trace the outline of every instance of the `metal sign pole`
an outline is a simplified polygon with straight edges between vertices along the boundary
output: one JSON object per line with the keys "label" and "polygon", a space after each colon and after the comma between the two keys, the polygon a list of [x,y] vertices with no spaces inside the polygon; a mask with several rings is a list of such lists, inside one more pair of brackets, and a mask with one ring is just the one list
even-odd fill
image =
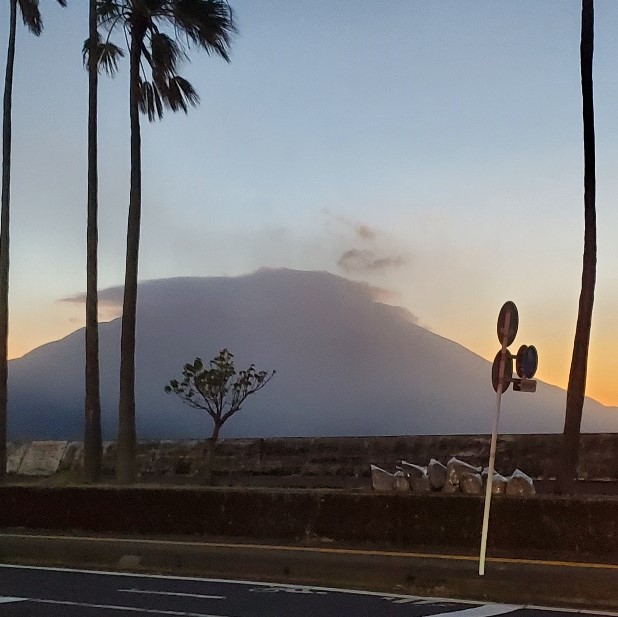
{"label": "metal sign pole", "polygon": [[479,564],[479,575],[483,576],[485,572],[486,549],[488,532],[489,515],[490,511],[494,470],[495,466],[495,458],[500,409],[506,359],[506,355],[511,317],[511,311],[507,310],[505,315],[503,333],[501,354],[496,402],[496,411],[491,440],[489,464],[485,498]]}

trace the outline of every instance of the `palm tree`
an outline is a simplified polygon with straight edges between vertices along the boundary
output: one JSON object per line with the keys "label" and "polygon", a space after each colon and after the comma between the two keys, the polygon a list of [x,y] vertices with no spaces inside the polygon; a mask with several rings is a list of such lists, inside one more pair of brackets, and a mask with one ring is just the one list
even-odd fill
{"label": "palm tree", "polygon": [[[7,459],[6,442],[8,387],[8,308],[10,195],[12,116],[12,96],[18,9],[21,14],[25,26],[38,37],[43,29],[38,0],[10,0],[9,34],[7,55],[3,109],[2,189],[1,194],[0,231],[0,478],[5,476]],[[57,0],[61,6],[66,6],[66,0]]]}
{"label": "palm tree", "polygon": [[[194,46],[218,55],[228,62],[231,37],[235,30],[231,8],[225,0],[102,0],[100,4],[100,21],[110,29],[121,23],[128,41],[130,64],[130,148],[131,166],[126,258],[121,340],[119,423],[117,463],[117,478],[124,483],[132,482],[136,475],[135,461],[136,445],[135,414],[135,339],[139,243],[141,211],[141,159],[140,112],[145,113],[150,121],[162,118],[164,109],[187,112],[189,107],[199,104],[199,97],[191,84],[176,72],[180,63],[187,55],[188,47]],[[150,71],[150,79],[146,79],[145,68]]]}
{"label": "palm tree", "polygon": [[573,492],[575,485],[582,414],[586,386],[587,364],[596,276],[596,251],[595,168],[595,146],[592,66],[593,60],[594,16],[593,0],[582,0],[582,17],[580,55],[583,113],[584,157],[584,214],[585,224],[582,280],[573,352],[567,391],[566,408],[560,466],[558,476],[558,491],[563,492]]}
{"label": "palm tree", "polygon": [[124,54],[120,49],[108,41],[102,42],[97,29],[98,13],[98,0],[89,0],[89,36],[83,47],[84,63],[88,70],[88,178],[87,201],[87,279],[85,345],[85,421],[84,444],[84,465],[85,479],[92,482],[97,481],[100,477],[101,469],[102,445],[99,362],[98,317],[97,279],[98,267],[97,263],[98,243],[98,186],[97,123],[98,91],[98,72],[102,69],[112,76],[116,71],[118,58]]}

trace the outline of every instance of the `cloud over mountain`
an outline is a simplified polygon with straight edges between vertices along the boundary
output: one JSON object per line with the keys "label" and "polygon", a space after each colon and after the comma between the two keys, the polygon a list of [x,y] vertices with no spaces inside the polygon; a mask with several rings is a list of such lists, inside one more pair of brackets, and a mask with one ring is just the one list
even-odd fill
{"label": "cloud over mountain", "polygon": [[[238,369],[254,362],[259,369],[277,369],[276,379],[249,401],[224,429],[222,436],[421,434],[490,432],[495,396],[490,386],[490,363],[457,344],[423,329],[408,310],[379,303],[380,290],[324,272],[264,270],[242,277],[185,277],[141,282],[138,305],[136,384],[138,433],[141,438],[204,437],[209,431],[208,417],[196,410],[190,409],[162,390],[169,380],[180,375],[183,365],[197,356],[207,360],[225,346],[235,354]],[[82,328],[62,340],[43,346],[10,363],[9,431],[11,438],[81,438],[83,423],[84,372],[83,357],[84,333]],[[501,427],[502,432],[561,432],[564,412],[564,390],[541,383],[536,394],[517,394],[510,391],[505,396]],[[117,422],[120,319],[100,324],[101,383],[104,437],[115,438]],[[618,431],[618,411],[587,399],[583,425],[589,431]],[[100,297],[108,307],[121,306],[123,289],[117,287],[102,291]],[[67,300],[84,301],[80,296]]]}
{"label": "cloud over mountain", "polygon": [[400,267],[404,264],[406,260],[402,255],[386,256],[379,257],[372,249],[351,249],[344,252],[339,259],[337,263],[345,272],[357,272],[381,270]]}

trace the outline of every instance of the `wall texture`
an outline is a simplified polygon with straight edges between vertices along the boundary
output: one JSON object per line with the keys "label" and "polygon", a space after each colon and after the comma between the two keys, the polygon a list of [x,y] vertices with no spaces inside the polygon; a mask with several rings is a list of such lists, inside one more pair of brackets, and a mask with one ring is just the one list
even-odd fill
{"label": "wall texture", "polygon": [[[483,506],[482,496],[433,494],[419,495],[326,490],[197,488],[44,487],[0,486],[0,528],[62,529],[95,532],[229,536],[300,541],[315,538],[354,543],[370,542],[402,548],[439,547],[473,552],[478,548]],[[538,496],[533,498],[514,498],[498,497],[493,500],[489,544],[491,548],[512,551],[537,551],[541,554],[581,553],[615,559],[618,555],[618,498],[568,498]]]}
{"label": "wall texture", "polygon": [[[441,436],[364,437],[238,439],[225,439],[218,444],[214,464],[215,475],[221,478],[273,478],[296,476],[337,485],[350,486],[368,478],[370,463],[392,470],[400,459],[425,466],[432,457],[446,463],[452,455],[475,465],[486,465],[489,451],[489,435],[449,435]],[[556,460],[561,441],[561,435],[501,435],[498,441],[496,469],[508,475],[518,468],[535,478],[548,479],[556,476]],[[58,472],[78,472],[82,467],[83,454],[81,442],[49,441],[9,444],[7,471],[12,474],[27,476],[48,476]],[[204,450],[204,441],[158,441],[138,443],[138,465],[142,479],[189,478],[198,474]],[[618,434],[582,434],[578,473],[580,478],[588,480],[618,480]],[[114,472],[115,442],[104,443],[104,475]]]}

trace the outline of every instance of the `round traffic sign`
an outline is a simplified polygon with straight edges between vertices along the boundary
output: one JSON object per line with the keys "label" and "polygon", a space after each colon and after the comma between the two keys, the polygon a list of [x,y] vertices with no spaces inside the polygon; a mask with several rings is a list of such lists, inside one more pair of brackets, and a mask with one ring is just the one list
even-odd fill
{"label": "round traffic sign", "polygon": [[519,377],[529,379],[533,377],[537,370],[538,366],[538,354],[536,348],[533,346],[522,345],[519,349],[516,358],[516,371]]}
{"label": "round traffic sign", "polygon": [[[518,311],[516,305],[511,301],[507,301],[502,307],[499,314],[497,324],[497,333],[499,341],[502,345],[505,335],[507,339],[506,344],[507,346],[512,344],[517,333],[518,327]],[[507,327],[507,316],[509,316],[508,323],[508,330]]]}
{"label": "round traffic sign", "polygon": [[[505,350],[505,355],[504,370],[502,384],[502,393],[504,393],[508,388],[511,382],[513,373],[513,358],[511,353],[507,350]],[[494,360],[492,366],[492,384],[495,391],[498,392],[499,380],[499,375],[502,352],[499,350]]]}

